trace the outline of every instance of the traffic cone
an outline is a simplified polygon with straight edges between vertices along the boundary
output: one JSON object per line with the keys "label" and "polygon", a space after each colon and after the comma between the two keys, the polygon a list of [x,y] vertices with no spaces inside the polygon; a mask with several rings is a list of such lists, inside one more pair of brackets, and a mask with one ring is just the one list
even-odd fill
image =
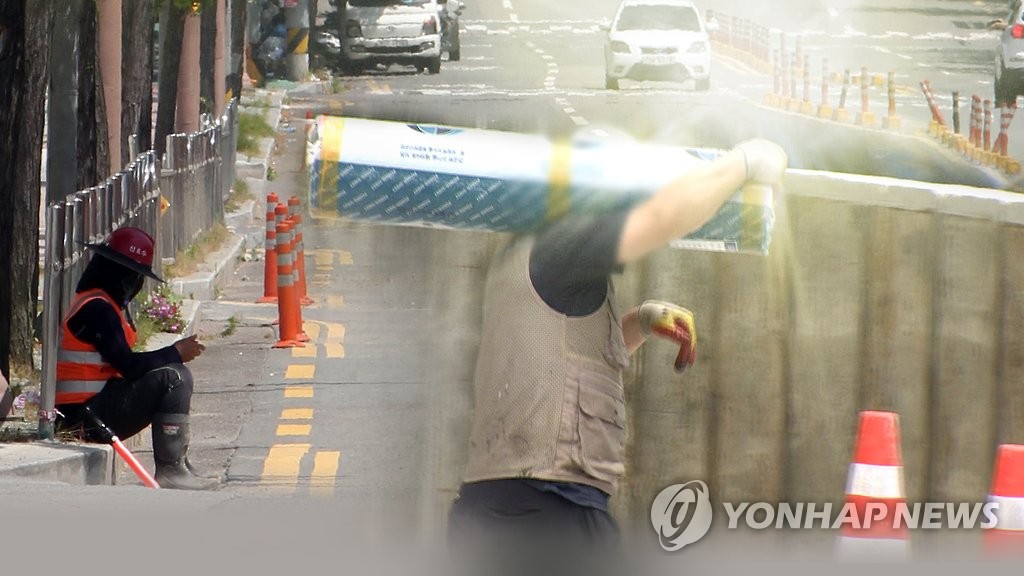
{"label": "traffic cone", "polygon": [[[843,524],[837,546],[839,557],[848,560],[905,560],[909,554],[909,529],[896,521],[898,510],[906,501],[901,452],[898,414],[892,412],[864,411],[860,415],[854,455],[849,469],[846,490],[846,503],[856,507],[859,525]],[[883,510],[885,515],[878,519]]]}
{"label": "traffic cone", "polygon": [[994,510],[997,525],[984,531],[984,550],[987,555],[1002,555],[1011,554],[1017,556],[1024,555],[1024,445],[1013,445],[1005,444],[998,447],[988,502],[998,504],[998,509]]}

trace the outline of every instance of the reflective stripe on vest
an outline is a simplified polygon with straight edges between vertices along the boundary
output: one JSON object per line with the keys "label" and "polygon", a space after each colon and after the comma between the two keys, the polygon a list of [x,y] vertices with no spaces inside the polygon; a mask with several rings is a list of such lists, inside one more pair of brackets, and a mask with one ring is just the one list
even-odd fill
{"label": "reflective stripe on vest", "polygon": [[131,348],[136,340],[136,333],[120,308],[103,290],[95,289],[76,294],[63,323],[60,346],[58,350],[55,404],[72,404],[84,402],[99,392],[111,377],[120,376],[117,370],[103,359],[99,353],[92,345],[77,338],[67,327],[67,321],[72,317],[87,303],[96,299],[104,300],[118,313],[127,343]]}

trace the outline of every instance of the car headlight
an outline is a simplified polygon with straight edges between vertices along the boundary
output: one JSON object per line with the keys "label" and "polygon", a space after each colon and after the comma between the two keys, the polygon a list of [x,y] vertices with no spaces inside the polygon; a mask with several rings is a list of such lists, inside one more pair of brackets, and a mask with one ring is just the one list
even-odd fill
{"label": "car headlight", "polygon": [[691,54],[700,54],[708,52],[709,50],[708,44],[705,42],[694,42],[690,47],[687,52]]}
{"label": "car headlight", "polygon": [[627,53],[627,54],[631,52],[629,45],[625,42],[621,41],[611,41],[610,46],[612,52],[619,53]]}

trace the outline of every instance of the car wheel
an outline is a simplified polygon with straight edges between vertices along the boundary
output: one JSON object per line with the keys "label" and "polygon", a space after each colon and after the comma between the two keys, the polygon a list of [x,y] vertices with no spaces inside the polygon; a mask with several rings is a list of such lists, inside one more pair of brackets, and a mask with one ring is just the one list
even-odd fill
{"label": "car wheel", "polygon": [[452,31],[452,36],[449,51],[449,61],[459,61],[461,56],[459,33],[459,24],[456,22]]}
{"label": "car wheel", "polygon": [[611,90],[619,90],[619,81],[616,79],[606,75],[605,88]]}
{"label": "car wheel", "polygon": [[441,64],[441,60],[440,56],[439,56],[428,61],[427,66],[427,70],[429,74],[437,74],[440,72]]}
{"label": "car wheel", "polygon": [[698,91],[705,91],[709,90],[710,86],[710,77],[699,79],[695,80],[695,89]]}

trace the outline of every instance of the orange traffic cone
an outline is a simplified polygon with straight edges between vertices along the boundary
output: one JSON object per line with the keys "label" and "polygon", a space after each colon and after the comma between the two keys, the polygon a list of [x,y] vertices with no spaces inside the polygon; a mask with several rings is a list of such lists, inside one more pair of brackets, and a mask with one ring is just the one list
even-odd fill
{"label": "orange traffic cone", "polygon": [[1024,445],[1000,445],[997,451],[996,459],[988,502],[998,504],[998,509],[993,510],[997,525],[984,531],[984,549],[986,554],[999,555],[1012,554],[1017,556],[1024,555]]}
{"label": "orange traffic cone", "polygon": [[892,412],[864,411],[860,415],[855,448],[846,486],[846,504],[855,506],[858,520],[857,524],[843,523],[837,548],[840,558],[851,560],[890,560],[905,559],[909,554],[909,529],[897,521],[898,509],[906,503],[898,415]]}

